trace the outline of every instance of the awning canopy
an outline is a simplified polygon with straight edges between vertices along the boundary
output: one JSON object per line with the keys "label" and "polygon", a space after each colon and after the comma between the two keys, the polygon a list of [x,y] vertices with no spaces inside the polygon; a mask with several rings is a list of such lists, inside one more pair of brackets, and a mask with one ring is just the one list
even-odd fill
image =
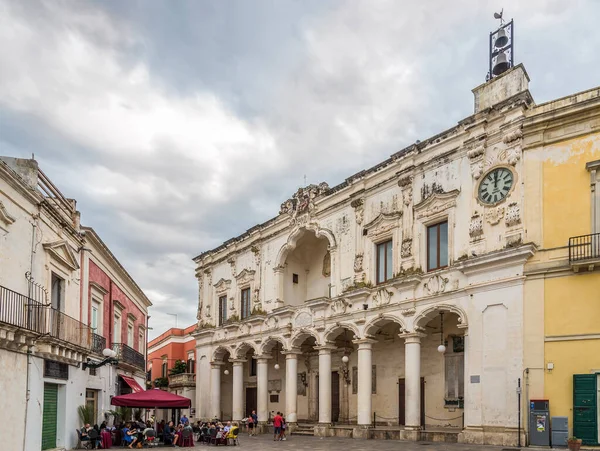
{"label": "awning canopy", "polygon": [[137,383],[137,381],[133,378],[128,376],[120,375],[120,376],[127,385],[132,389],[133,393],[137,393],[145,390]]}
{"label": "awning canopy", "polygon": [[111,399],[111,405],[136,408],[187,408],[191,407],[191,400],[187,398],[177,395],[158,389],[154,389],[120,396],[116,396]]}

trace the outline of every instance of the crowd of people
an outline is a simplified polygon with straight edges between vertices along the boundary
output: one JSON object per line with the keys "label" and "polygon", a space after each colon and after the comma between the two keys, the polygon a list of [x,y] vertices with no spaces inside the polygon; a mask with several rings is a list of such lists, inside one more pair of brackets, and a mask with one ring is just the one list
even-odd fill
{"label": "crowd of people", "polygon": [[[157,423],[155,432],[153,419],[144,423],[140,420],[120,424],[112,427],[103,422],[100,426],[96,425],[92,427],[88,424],[80,429],[80,438],[82,442],[89,441],[92,449],[100,449],[101,433],[105,431],[110,432],[113,438],[113,445],[121,445],[131,449],[142,448],[149,437],[160,439],[164,445],[176,447],[185,446],[193,446],[194,440],[194,434],[196,434],[196,441],[220,445],[237,444],[237,438],[240,428],[240,423],[228,421],[224,423],[216,419],[208,422],[197,421],[193,426],[185,414],[179,420],[176,427],[173,421],[167,422],[163,420]],[[283,413],[277,412],[273,419],[273,441],[287,441],[286,432],[287,426]],[[245,425],[249,437],[255,437],[258,429],[258,418],[255,410],[241,421]]]}

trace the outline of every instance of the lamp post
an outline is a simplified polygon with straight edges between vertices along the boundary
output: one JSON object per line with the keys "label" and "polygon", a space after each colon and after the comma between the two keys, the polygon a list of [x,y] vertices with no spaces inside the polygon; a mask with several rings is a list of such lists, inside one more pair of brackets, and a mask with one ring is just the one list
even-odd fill
{"label": "lamp post", "polygon": [[88,368],[98,368],[102,366],[110,364],[111,365],[118,365],[117,353],[113,349],[105,348],[102,352],[105,359],[101,361],[95,361],[88,358],[85,363],[84,361],[82,366],[85,371]]}

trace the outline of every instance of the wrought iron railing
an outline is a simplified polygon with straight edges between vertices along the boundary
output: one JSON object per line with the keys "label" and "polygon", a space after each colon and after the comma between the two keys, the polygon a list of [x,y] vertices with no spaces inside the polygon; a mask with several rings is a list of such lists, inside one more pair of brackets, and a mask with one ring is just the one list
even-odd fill
{"label": "wrought iron railing", "polygon": [[48,308],[42,304],[7,288],[0,286],[0,322],[31,331],[40,334],[46,333],[47,313]]}
{"label": "wrought iron railing", "polygon": [[126,363],[145,370],[145,359],[144,355],[123,343],[113,343],[113,349],[117,354],[117,359],[121,362]]}
{"label": "wrought iron railing", "polygon": [[96,353],[101,355],[103,351],[106,347],[106,338],[102,336],[95,333],[92,333],[91,340],[91,351]]}
{"label": "wrought iron railing", "polygon": [[11,290],[0,286],[0,322],[43,335],[84,348],[89,349],[91,344],[91,328],[66,314]]}
{"label": "wrought iron railing", "polygon": [[569,262],[582,262],[588,260],[600,259],[600,233],[578,236],[569,238]]}
{"label": "wrought iron railing", "polygon": [[53,308],[48,309],[48,327],[49,335],[55,339],[73,344],[83,348],[90,349],[91,345],[91,339],[92,331],[91,327],[73,318],[68,315]]}

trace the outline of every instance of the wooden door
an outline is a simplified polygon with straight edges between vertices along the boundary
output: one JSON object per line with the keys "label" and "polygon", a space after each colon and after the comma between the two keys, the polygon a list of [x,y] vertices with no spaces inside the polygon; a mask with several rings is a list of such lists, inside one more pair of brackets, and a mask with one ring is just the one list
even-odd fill
{"label": "wooden door", "polygon": [[337,371],[333,371],[331,377],[331,421],[335,423],[339,421],[340,409],[340,401],[339,378],[339,374]]}
{"label": "wooden door", "polygon": [[[257,387],[246,387],[246,408],[245,415],[250,415],[253,410],[256,411],[257,409]],[[261,421],[265,421],[265,419],[260,419]]]}
{"label": "wooden door", "polygon": [[[399,415],[399,424],[404,426],[406,422],[405,417],[406,399],[405,391],[406,393],[405,379],[401,378],[398,382],[399,392],[398,391],[399,397],[398,409]],[[421,406],[420,410],[421,416],[421,427],[425,427],[425,382],[423,377],[421,377]]]}
{"label": "wooden door", "polygon": [[597,393],[597,374],[573,375],[573,435],[582,439],[584,445],[597,445],[599,440],[598,436]]}

